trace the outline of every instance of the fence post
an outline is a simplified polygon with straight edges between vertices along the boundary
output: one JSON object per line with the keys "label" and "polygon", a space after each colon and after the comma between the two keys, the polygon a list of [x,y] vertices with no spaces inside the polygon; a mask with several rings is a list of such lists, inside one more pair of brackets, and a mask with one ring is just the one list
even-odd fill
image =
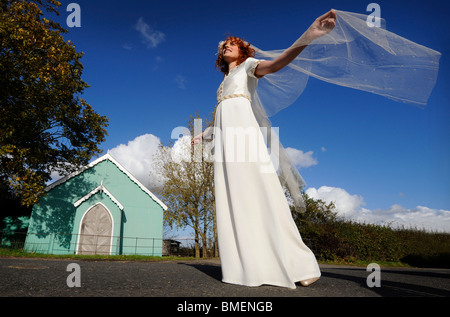
{"label": "fence post", "polygon": [[49,240],[49,245],[47,250],[47,254],[52,254],[53,248],[53,241],[54,233],[50,233],[49,236],[50,242]]}
{"label": "fence post", "polygon": [[73,254],[77,254],[78,242],[79,238],[78,236],[79,234],[72,233],[72,236],[71,241],[74,240],[73,245],[74,243]]}

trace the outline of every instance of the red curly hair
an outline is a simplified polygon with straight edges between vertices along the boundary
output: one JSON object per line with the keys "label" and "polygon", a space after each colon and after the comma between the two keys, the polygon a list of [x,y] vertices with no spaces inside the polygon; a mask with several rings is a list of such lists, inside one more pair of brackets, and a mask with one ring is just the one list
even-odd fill
{"label": "red curly hair", "polygon": [[[255,50],[251,47],[249,43],[242,39],[235,36],[228,36],[224,42],[224,43],[229,42],[233,43],[237,45],[239,49],[239,56],[238,60],[237,65],[239,65],[243,62],[249,57],[254,57],[255,55]],[[224,61],[223,54],[221,51],[220,53],[218,53],[217,59],[215,63],[217,69],[218,69],[225,74],[228,74],[228,64]]]}

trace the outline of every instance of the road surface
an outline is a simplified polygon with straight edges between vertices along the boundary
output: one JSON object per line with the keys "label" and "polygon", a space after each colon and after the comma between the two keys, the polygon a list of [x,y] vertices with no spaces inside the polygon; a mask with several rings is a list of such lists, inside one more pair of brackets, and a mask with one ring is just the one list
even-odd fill
{"label": "road surface", "polygon": [[[160,261],[156,262],[130,261],[99,261],[23,258],[0,258],[0,297],[122,297],[159,297],[198,298],[202,297],[219,298],[236,297],[251,298],[286,297],[445,297],[450,296],[450,269],[391,268],[383,268],[379,271],[368,270],[364,267],[321,265],[322,276],[319,281],[308,287],[299,286],[294,290],[271,286],[249,287],[232,285],[221,282],[220,261],[214,260]],[[374,287],[368,287],[368,278],[372,283]],[[374,282],[379,281],[379,288]]]}

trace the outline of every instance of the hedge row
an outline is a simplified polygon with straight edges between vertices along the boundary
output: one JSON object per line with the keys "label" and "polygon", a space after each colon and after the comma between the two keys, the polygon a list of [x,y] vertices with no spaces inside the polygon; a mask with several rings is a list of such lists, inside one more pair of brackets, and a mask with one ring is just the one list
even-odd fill
{"label": "hedge row", "polygon": [[415,266],[442,267],[450,268],[450,234],[445,233],[431,232],[414,228],[394,228],[385,225],[363,224],[340,218],[333,212],[334,208],[333,204],[326,205],[325,202],[312,200],[306,196],[307,209],[306,213],[292,213],[303,239],[310,245],[319,260],[328,261],[347,262],[364,261],[403,262]]}

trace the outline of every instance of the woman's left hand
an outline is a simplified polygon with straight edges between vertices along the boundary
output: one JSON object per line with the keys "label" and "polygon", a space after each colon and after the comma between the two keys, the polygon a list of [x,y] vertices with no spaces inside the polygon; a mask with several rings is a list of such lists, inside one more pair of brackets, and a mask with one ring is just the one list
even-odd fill
{"label": "woman's left hand", "polygon": [[280,70],[294,60],[306,46],[316,39],[331,32],[334,29],[337,16],[333,9],[317,18],[295,43],[282,54],[274,60],[268,61],[261,61],[255,71],[255,76],[259,78],[268,74],[276,72]]}
{"label": "woman's left hand", "polygon": [[334,28],[336,24],[335,23],[337,16],[334,10],[333,9],[318,18],[317,18],[309,28],[307,32],[309,33],[308,36],[311,40],[316,39],[331,32]]}

